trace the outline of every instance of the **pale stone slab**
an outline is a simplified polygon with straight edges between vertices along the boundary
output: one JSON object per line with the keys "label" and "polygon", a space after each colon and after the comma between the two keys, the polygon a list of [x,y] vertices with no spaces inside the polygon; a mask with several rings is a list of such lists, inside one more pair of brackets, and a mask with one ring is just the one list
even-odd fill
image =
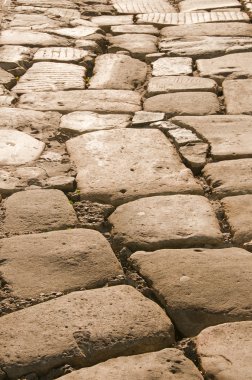
{"label": "pale stone slab", "polygon": [[251,228],[252,222],[252,197],[251,193],[246,195],[240,195],[233,197],[228,197],[223,199],[222,202],[227,219],[231,229],[232,235],[232,239],[235,244],[241,244],[246,243],[252,240],[252,232]]}
{"label": "pale stone slab", "polygon": [[232,380],[244,379],[251,380],[252,342],[252,321],[243,321],[245,322],[230,323],[208,328],[200,333],[195,342],[197,351],[202,369],[214,380],[221,380],[225,379]]}
{"label": "pale stone slab", "polygon": [[66,145],[71,158],[77,167],[77,177],[78,189],[83,199],[87,199],[104,203],[111,203],[116,205],[136,199],[142,196],[161,194],[192,193],[196,193],[200,194],[202,191],[200,187],[195,181],[190,171],[184,167],[172,145],[160,131],[152,129],[145,130],[139,129],[119,129],[115,130],[95,132],[77,137],[67,141]]}
{"label": "pale stone slab", "polygon": [[43,62],[37,62],[21,77],[17,84],[12,90],[18,94],[48,91],[59,91],[63,90],[84,89],[85,87],[85,82],[84,78],[86,74],[86,70],[85,67],[80,66],[73,64],[65,63]]}
{"label": "pale stone slab", "polygon": [[91,21],[95,24],[106,30],[108,29],[109,30],[112,26],[119,25],[126,25],[133,24],[133,16],[131,15],[104,15],[100,16],[96,16],[91,18]]}
{"label": "pale stone slab", "polygon": [[148,124],[164,120],[166,114],[157,112],[152,112],[138,111],[140,112],[136,112],[132,120],[132,126],[137,126],[141,125]]}
{"label": "pale stone slab", "polygon": [[237,195],[241,194],[252,193],[252,178],[251,174],[252,170],[252,159],[241,159],[237,160],[222,161],[218,163],[210,163],[205,166],[203,173],[205,178],[209,182],[213,189],[212,191],[215,196],[222,198],[226,196]]}
{"label": "pale stone slab", "polygon": [[68,8],[72,8],[74,9],[79,7],[72,1],[68,0],[41,0],[37,3],[31,0],[17,0],[16,3],[16,5],[30,6],[37,7],[43,7],[48,8],[53,7]]}
{"label": "pale stone slab", "polygon": [[44,232],[47,231],[65,229],[75,226],[77,223],[77,218],[73,208],[64,193],[58,190],[40,190],[30,190],[18,192],[10,196],[5,202],[6,215],[4,222],[4,228],[5,232],[13,234],[20,234]]}
{"label": "pale stone slab", "polygon": [[174,334],[172,325],[165,313],[157,304],[144,297],[140,292],[129,286],[117,286],[106,288],[76,292],[8,315],[1,318],[0,333],[0,350],[1,364],[6,374],[13,379],[32,372],[40,375],[46,373],[51,369],[66,364],[79,367],[88,366],[118,356],[136,354],[159,350],[171,346],[174,342]]}
{"label": "pale stone slab", "polygon": [[79,11],[77,9],[65,8],[53,7],[49,8],[37,6],[37,4],[36,4],[31,5],[17,6],[13,9],[16,13],[33,14],[43,14],[51,18],[64,22],[68,22],[72,20],[80,19],[81,15]]}
{"label": "pale stone slab", "polygon": [[9,95],[0,95],[0,107],[11,107],[15,102],[17,100],[15,96]]}
{"label": "pale stone slab", "polygon": [[90,89],[105,89],[128,90],[132,90],[142,85],[146,79],[147,71],[147,64],[138,60],[125,55],[119,54],[105,54],[96,58],[95,63],[94,71],[94,75],[90,81]]}
{"label": "pale stone slab", "polygon": [[211,156],[215,161],[229,159],[252,157],[252,117],[248,116],[241,116],[220,115],[216,116],[194,117],[176,117],[171,120],[173,123],[182,127],[189,128],[209,142],[211,146]]}
{"label": "pale stone slab", "polygon": [[89,111],[105,113],[124,113],[129,114],[141,110],[141,97],[139,93],[127,90],[103,90],[97,91],[95,90],[77,91],[40,92],[27,94],[20,96],[19,107],[29,109],[45,111],[59,111],[64,113],[76,111]]}
{"label": "pale stone slab", "polygon": [[54,20],[49,17],[45,15],[39,14],[15,14],[11,22],[7,25],[13,29],[31,30],[45,30],[45,32],[47,28],[57,28],[61,26],[61,22]]}
{"label": "pale stone slab", "polygon": [[89,56],[89,52],[84,50],[71,47],[51,47],[47,48],[42,48],[38,49],[34,56],[33,60],[34,62],[43,61],[60,62],[73,63],[77,63],[82,61],[87,57]]}
{"label": "pale stone slab", "polygon": [[118,128],[124,128],[129,127],[131,119],[129,115],[119,114],[100,114],[92,112],[86,112],[75,112],[62,116],[60,126],[59,128],[62,133],[72,136],[102,130],[108,130]]}
{"label": "pale stone slab", "polygon": [[192,73],[192,59],[190,58],[182,58],[178,57],[172,58],[168,58],[164,57],[157,60],[152,63],[152,75],[155,76],[159,76],[180,75],[191,75]]}
{"label": "pale stone slab", "polygon": [[33,56],[32,50],[28,47],[20,46],[13,46],[7,45],[5,46],[1,46],[0,49],[0,67],[1,67],[5,70],[10,70],[16,74],[23,73],[25,69],[27,69],[28,66]]}
{"label": "pale stone slab", "polygon": [[113,35],[126,34],[149,34],[156,35],[158,36],[160,32],[159,31],[157,28],[151,25],[116,25],[118,26],[113,26],[111,27],[111,31]]}
{"label": "pale stone slab", "polygon": [[30,162],[39,158],[45,147],[44,143],[30,136],[25,133],[14,130],[0,129],[0,165],[19,165],[24,164]]}
{"label": "pale stone slab", "polygon": [[179,151],[183,158],[183,161],[192,169],[194,173],[198,174],[200,170],[204,167],[207,161],[207,157],[209,148],[208,144],[203,142],[200,142],[196,143],[191,143],[187,145],[183,146],[179,148]]}
{"label": "pale stone slab", "polygon": [[111,53],[114,53],[118,51],[125,50],[129,52],[133,57],[140,59],[144,59],[146,55],[157,52],[157,46],[158,40],[156,36],[145,34],[125,34],[121,35],[115,36],[109,38],[110,45],[107,50]]}
{"label": "pale stone slab", "polygon": [[119,206],[109,219],[113,226],[112,234],[113,238],[113,243],[117,250],[126,246],[132,251],[140,250],[142,249],[147,251],[165,248],[173,248],[194,247],[199,246],[203,247],[207,245],[215,246],[221,243],[221,234],[218,223],[213,210],[210,204],[206,198],[196,195],[174,195],[170,196],[159,196],[144,198]]}
{"label": "pale stone slab", "polygon": [[180,12],[188,12],[202,10],[211,10],[221,8],[233,8],[237,7],[239,8],[241,7],[241,3],[237,0],[184,0],[179,3]]}
{"label": "pale stone slab", "polygon": [[223,83],[223,90],[225,101],[227,113],[232,115],[243,114],[252,115],[252,79],[242,80],[225,80]]}
{"label": "pale stone slab", "polygon": [[147,90],[148,96],[152,96],[160,94],[179,92],[212,92],[217,93],[217,86],[216,82],[210,79],[196,77],[186,76],[180,75],[182,76],[170,76],[166,77],[164,76],[151,78],[149,82],[148,81],[148,86]]}
{"label": "pale stone slab", "polygon": [[14,30],[2,30],[0,37],[0,45],[23,45],[32,47],[33,46],[69,46],[70,42],[65,38],[46,33],[31,31]]}
{"label": "pale stone slab", "polygon": [[184,336],[195,336],[206,327],[222,323],[246,320],[252,319],[252,304],[250,300],[250,290],[248,285],[252,274],[252,255],[243,249],[237,248],[228,248],[226,249],[169,249],[152,252],[137,252],[132,255],[130,260],[134,267],[151,287],[180,332]]}
{"label": "pale stone slab", "polygon": [[98,232],[93,230],[79,229],[72,229],[74,230],[59,231],[8,238],[1,241],[1,248],[0,259],[4,261],[1,265],[1,272],[6,282],[10,285],[11,291],[11,296],[22,298],[28,298],[38,297],[42,293],[48,294],[54,292],[64,292],[80,288],[84,288],[89,289],[103,286],[110,282],[118,276],[123,276],[123,272],[107,240]]}
{"label": "pale stone slab", "polygon": [[79,26],[72,28],[67,28],[53,29],[50,31],[57,35],[65,37],[77,39],[81,39],[87,37],[100,31],[101,30],[97,27],[89,26]]}
{"label": "pale stone slab", "polygon": [[165,112],[168,116],[185,115],[209,115],[218,113],[220,109],[218,99],[216,95],[212,93],[204,92],[178,92],[170,94],[163,94],[157,95],[153,97],[148,98],[144,103],[144,110],[154,112]]}
{"label": "pale stone slab", "polygon": [[163,12],[165,13],[174,11],[174,7],[168,2],[163,0],[154,0],[156,1],[150,0],[113,0],[112,3],[118,13],[127,14],[139,14],[144,13]]}
{"label": "pale stone slab", "polygon": [[12,74],[5,70],[0,67],[0,85],[4,85],[7,88],[11,88],[16,83],[16,79],[15,78]]}
{"label": "pale stone slab", "polygon": [[166,349],[156,352],[142,354],[125,357],[116,358],[89,368],[82,369],[71,373],[62,377],[62,380],[104,380],[104,376],[111,380],[123,379],[128,380],[134,379],[141,380],[153,380],[153,376],[161,380],[172,380],[176,378],[178,380],[203,380],[201,374],[191,361],[184,356],[181,351],[171,348],[173,349]]}

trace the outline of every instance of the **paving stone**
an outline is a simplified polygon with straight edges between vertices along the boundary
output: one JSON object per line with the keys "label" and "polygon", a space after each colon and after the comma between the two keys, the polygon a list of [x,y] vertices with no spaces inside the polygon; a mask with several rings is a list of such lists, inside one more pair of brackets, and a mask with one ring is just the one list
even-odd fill
{"label": "paving stone", "polygon": [[28,67],[29,66],[29,62],[32,58],[33,54],[31,49],[27,47],[21,46],[13,46],[7,45],[5,46],[1,46],[0,49],[0,67],[17,75],[23,74]]}
{"label": "paving stone", "polygon": [[152,63],[152,69],[153,67],[152,74],[153,76],[157,76],[178,75],[188,75],[192,74],[192,59],[190,58],[168,58],[164,57],[166,58],[161,58],[157,60]]}
{"label": "paving stone", "polygon": [[235,244],[241,244],[246,243],[252,240],[252,232],[251,228],[252,218],[252,197],[251,193],[246,195],[240,195],[233,197],[228,197],[223,199],[222,202],[226,216],[232,232],[232,239]]}
{"label": "paving stone", "polygon": [[138,126],[160,121],[164,120],[166,114],[157,112],[152,112],[138,111],[140,112],[136,112],[132,120],[132,126]]}
{"label": "paving stone", "polygon": [[12,90],[18,94],[48,91],[54,91],[80,89],[85,89],[85,82],[84,78],[86,74],[86,68],[73,64],[65,63],[37,62],[39,63],[34,63],[32,67],[21,77],[17,84]]}
{"label": "paving stone", "polygon": [[132,90],[137,87],[141,86],[144,82],[146,78],[147,72],[147,67],[146,63],[140,61],[125,55],[109,54],[105,54],[96,58],[94,70],[94,75],[90,81],[90,89],[105,89]]}
{"label": "paving stone", "polygon": [[247,79],[245,80],[227,80],[223,82],[223,90],[225,101],[227,113],[234,115],[241,114],[245,114],[252,115],[252,79]]}
{"label": "paving stone", "polygon": [[30,162],[39,158],[44,149],[45,145],[44,143],[30,136],[25,133],[14,130],[0,129],[0,165],[19,165],[24,164]]}
{"label": "paving stone", "polygon": [[82,369],[62,377],[62,380],[94,380],[104,380],[104,373],[111,380],[115,380],[119,378],[127,380],[135,378],[139,380],[152,380],[153,376],[161,380],[171,380],[176,378],[179,380],[203,380],[203,379],[200,373],[190,360],[188,360],[179,350],[171,348],[173,349],[165,349],[161,351],[125,357],[116,358],[89,368]]}
{"label": "paving stone", "polygon": [[127,14],[137,14],[144,13],[163,12],[165,13],[174,11],[174,7],[166,1],[162,0],[155,0],[154,2],[151,0],[113,0],[112,3],[118,13]]}
{"label": "paving stone", "polygon": [[77,6],[73,1],[67,0],[40,0],[39,4],[31,0],[17,0],[16,3],[16,5],[21,5],[28,6],[30,5],[36,7],[44,7],[48,8],[52,7],[69,8],[73,8],[73,9],[77,8]]}
{"label": "paving stone", "polygon": [[40,92],[24,94],[20,98],[19,107],[29,109],[48,111],[59,111],[63,113],[77,111],[87,111],[113,113],[127,113],[125,114],[133,113],[141,109],[141,97],[139,93],[127,90],[99,90],[101,91],[93,90],[79,91]]}
{"label": "paving stone", "polygon": [[0,349],[1,365],[8,377],[13,379],[29,373],[43,374],[48,372],[51,368],[62,366],[66,364],[77,367],[89,366],[116,356],[142,353],[159,350],[171,346],[174,342],[174,336],[172,324],[162,309],[155,303],[146,298],[133,288],[129,286],[116,286],[105,288],[73,293],[8,315],[1,318],[0,335]]}
{"label": "paving stone", "polygon": [[96,33],[99,32],[99,28],[98,27],[84,26],[76,26],[78,27],[71,28],[67,28],[53,29],[52,32],[57,35],[70,38],[79,39],[84,38],[91,35]]}
{"label": "paving stone", "polygon": [[222,198],[226,196],[244,194],[248,193],[252,193],[252,159],[241,159],[237,160],[222,161],[217,163],[210,163],[205,166],[203,173],[205,178],[211,185],[213,189],[212,191],[215,196]]}
{"label": "paving stone", "polygon": [[51,47],[47,48],[42,48],[38,49],[34,56],[33,62],[43,61],[60,62],[73,63],[77,63],[82,61],[89,56],[89,52],[84,50],[70,47]]}
{"label": "paving stone", "polygon": [[118,128],[127,128],[130,124],[130,116],[122,114],[100,114],[92,112],[86,112],[75,112],[62,116],[59,130],[64,134],[72,136],[102,130],[108,130]]}
{"label": "paving stone", "polygon": [[109,31],[112,26],[119,25],[126,25],[133,24],[133,16],[131,15],[103,15],[99,16],[96,16],[91,18],[91,21],[95,24],[99,26],[106,31]]}
{"label": "paving stone", "polygon": [[0,95],[0,107],[10,107],[14,105],[14,104],[17,100],[15,96],[11,95]]}
{"label": "paving stone", "polygon": [[16,81],[15,77],[10,73],[6,71],[0,67],[0,85],[4,85],[6,88],[10,88],[14,86],[12,85],[15,85]]}
{"label": "paving stone", "polygon": [[113,26],[111,27],[111,31],[113,35],[126,34],[146,34],[159,35],[159,30],[153,26],[151,25],[116,25],[118,26]]}
{"label": "paving stone", "polygon": [[183,128],[175,128],[167,131],[168,136],[173,139],[175,145],[178,147],[192,143],[197,143],[201,142],[201,139],[194,133],[191,130]]}
{"label": "paving stone", "polygon": [[203,78],[186,76],[180,75],[182,76],[167,76],[169,77],[164,76],[151,78],[148,83],[148,87],[147,90],[148,96],[152,96],[160,94],[179,92],[190,92],[195,91],[200,92],[204,91],[205,92],[212,92],[217,93],[217,84],[212,80]]}
{"label": "paving stone", "polygon": [[198,173],[205,165],[207,161],[207,157],[209,148],[208,144],[207,144],[203,142],[200,142],[196,143],[191,143],[187,145],[179,147],[179,151],[180,153],[183,158],[183,161],[192,169],[194,173],[198,174]]}
{"label": "paving stone", "polygon": [[249,116],[243,116],[217,115],[219,116],[189,117],[176,117],[172,119],[173,123],[182,127],[189,128],[199,135],[203,137],[203,139],[208,141],[211,146],[211,156],[215,161],[229,159],[243,158],[252,157],[252,146],[251,142],[252,136],[252,118]]}
{"label": "paving stone", "polygon": [[236,7],[240,8],[241,6],[240,2],[237,0],[188,0],[184,0],[179,3],[179,7],[181,12],[188,12],[202,10],[211,10],[221,8],[229,8]]}
{"label": "paving stone", "polygon": [[23,45],[32,47],[35,46],[69,46],[70,42],[65,38],[57,36],[52,35],[52,34],[33,31],[11,30],[2,30],[0,37],[0,45]]}
{"label": "paving stone", "polygon": [[113,53],[119,51],[124,50],[129,51],[133,58],[144,59],[145,55],[157,52],[157,44],[158,40],[156,36],[145,34],[124,34],[122,35],[114,36],[109,38],[110,46],[108,46],[108,52]]}
{"label": "paving stone", "polygon": [[42,293],[49,294],[53,292],[64,292],[79,288],[84,288],[88,289],[102,286],[114,280],[119,276],[123,276],[123,272],[109,244],[103,236],[98,231],[83,229],[73,229],[75,230],[59,231],[14,237],[2,240],[0,257],[3,262],[1,265],[1,271],[2,275],[11,288],[11,296],[24,299],[38,297]]}
{"label": "paving stone", "polygon": [[250,300],[250,291],[248,286],[252,272],[252,255],[241,248],[228,248],[226,249],[169,249],[152,252],[137,252],[132,255],[130,260],[134,267],[151,287],[180,332],[184,336],[194,336],[206,327],[222,323],[246,320],[252,319],[252,306]]}
{"label": "paving stone", "polygon": [[196,339],[196,347],[202,369],[209,377],[218,380],[226,379],[230,380],[245,379],[250,379],[251,377],[252,326],[252,321],[244,321],[246,322],[228,323],[218,326],[208,328],[201,332]]}
{"label": "paving stone", "polygon": [[148,98],[144,103],[144,110],[154,112],[164,112],[167,116],[186,115],[209,115],[218,113],[220,109],[218,99],[216,95],[212,93],[204,92],[176,92],[178,93],[156,95],[156,96]]}
{"label": "paving stone", "polygon": [[57,28],[61,26],[61,22],[54,20],[49,17],[45,15],[39,14],[15,14],[12,20],[9,24],[8,26],[12,28],[13,29],[21,28],[23,30],[45,30],[48,28]]}
{"label": "paving stone", "polygon": [[139,199],[118,207],[114,213],[108,218],[113,226],[112,234],[113,238],[113,243],[116,249],[120,249],[125,246],[134,251],[143,249],[148,251],[165,248],[175,248],[194,247],[199,246],[203,247],[209,245],[214,246],[220,244],[221,240],[221,235],[217,220],[209,202],[203,197],[196,195],[174,195],[170,196],[158,196]]}
{"label": "paving stone", "polygon": [[14,8],[14,12],[18,13],[22,13],[29,14],[29,13],[36,14],[43,14],[51,18],[56,18],[56,20],[66,22],[70,21],[72,19],[78,19],[82,16],[81,15],[79,11],[75,9],[65,8],[53,7],[49,8],[37,6],[35,5],[29,6],[31,5],[23,6],[22,5]]}
{"label": "paving stone", "polygon": [[64,193],[58,190],[40,190],[29,190],[16,193],[10,196],[5,202],[6,213],[4,223],[4,230],[9,233],[14,234],[18,234],[33,233],[64,229],[75,226],[78,221],[73,208]]}
{"label": "paving stone", "polygon": [[77,137],[67,141],[67,149],[71,158],[77,167],[78,174],[77,177],[78,188],[82,198],[103,203],[111,203],[117,205],[143,196],[159,194],[190,193],[201,193],[201,188],[195,181],[189,170],[184,167],[180,161],[178,156],[172,145],[161,132],[153,129],[144,130],[140,129],[115,129],[117,130],[95,132]]}

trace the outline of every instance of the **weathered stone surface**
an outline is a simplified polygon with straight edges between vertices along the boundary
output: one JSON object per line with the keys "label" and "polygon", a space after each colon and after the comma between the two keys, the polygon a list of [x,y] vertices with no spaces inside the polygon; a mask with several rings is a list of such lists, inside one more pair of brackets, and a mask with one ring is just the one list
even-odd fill
{"label": "weathered stone surface", "polygon": [[14,86],[12,85],[15,85],[16,81],[15,77],[10,73],[6,71],[0,67],[0,85],[4,85],[6,88],[10,88]]}
{"label": "weathered stone surface", "polygon": [[194,195],[174,195],[170,196],[158,196],[139,199],[121,206],[111,215],[109,219],[113,226],[112,234],[113,236],[113,243],[118,250],[125,246],[134,251],[143,249],[148,251],[165,248],[175,248],[215,245],[219,244],[221,240],[221,235],[218,224],[210,204],[205,197]]}
{"label": "weathered stone surface", "polygon": [[199,60],[196,62],[198,71],[201,76],[206,77],[210,77],[220,83],[227,77],[230,79],[248,78],[252,78],[252,69],[251,67],[252,53],[239,53],[235,54],[232,54],[225,56],[220,57],[207,60],[208,59]]}
{"label": "weathered stone surface", "polygon": [[138,111],[140,112],[136,112],[132,120],[132,126],[138,126],[151,123],[160,121],[164,120],[166,114],[157,112],[152,112]]}
{"label": "weathered stone surface", "polygon": [[69,47],[50,47],[48,48],[42,48],[38,49],[34,56],[34,62],[43,61],[59,62],[76,63],[81,61],[85,59],[89,55],[88,51],[87,51],[80,49]]}
{"label": "weathered stone surface", "polygon": [[66,39],[62,37],[55,36],[51,34],[39,32],[31,31],[27,31],[15,30],[9,29],[11,30],[2,30],[0,37],[0,45],[14,45],[37,46],[69,46],[70,42]]}
{"label": "weathered stone surface", "polygon": [[17,84],[13,89],[13,91],[20,94],[32,92],[55,91],[79,89],[85,89],[85,84],[84,77],[86,73],[86,69],[84,67],[72,64],[63,63],[40,62],[34,63],[32,67],[21,77]]}
{"label": "weathered stone surface", "polygon": [[211,155],[213,159],[217,161],[220,160],[252,157],[252,118],[249,116],[239,116],[220,115],[216,116],[195,117],[191,116],[187,117],[176,117],[172,119],[173,123],[182,127],[189,128],[207,140],[211,146]]}
{"label": "weathered stone surface", "polygon": [[113,35],[126,34],[146,34],[159,35],[159,30],[153,26],[151,25],[116,25],[118,26],[113,26],[111,27],[111,31]]}
{"label": "weathered stone surface", "polygon": [[217,163],[209,163],[204,169],[204,175],[207,180],[213,188],[213,194],[220,198],[227,196],[244,194],[248,193],[252,193],[252,159],[241,159],[235,160],[224,161]]}
{"label": "weathered stone surface", "polygon": [[170,76],[166,77],[164,76],[151,78],[148,84],[147,93],[148,91],[148,96],[152,96],[160,94],[179,92],[190,92],[195,91],[200,92],[204,91],[205,92],[217,92],[217,84],[213,80],[204,78],[186,76],[182,75],[180,76]]}
{"label": "weathered stone surface", "polygon": [[10,107],[15,103],[17,99],[16,100],[16,96],[11,95],[7,94],[5,95],[0,95],[0,107]]}
{"label": "weathered stone surface", "polygon": [[182,75],[188,75],[192,74],[192,59],[190,58],[160,58],[152,63],[152,69],[153,67],[152,74],[153,76]]}
{"label": "weathered stone surface", "polygon": [[25,133],[14,130],[0,129],[0,165],[19,165],[30,162],[39,158],[44,149],[45,145],[42,141],[37,140],[30,136]]}
{"label": "weathered stone surface", "polygon": [[156,95],[156,96],[148,98],[144,103],[144,110],[154,112],[165,112],[168,116],[185,115],[209,115],[218,113],[220,109],[218,99],[216,95],[212,93],[204,92],[176,92],[178,93]]}
{"label": "weathered stone surface", "polygon": [[153,380],[153,376],[161,380],[171,380],[176,377],[179,380],[201,380],[203,379],[200,373],[190,360],[185,357],[182,352],[176,349],[165,349],[161,351],[112,359],[108,361],[89,368],[82,369],[62,377],[62,380],[95,380],[104,380],[104,373],[110,380],[123,379],[128,380],[132,379],[145,380]]}
{"label": "weathered stone surface", "polygon": [[133,16],[131,15],[112,15],[114,16],[108,15],[104,15],[100,16],[96,16],[91,18],[91,21],[102,28],[107,31],[108,29],[109,31],[112,26],[120,25],[118,26],[124,25],[128,25],[133,24]]}
{"label": "weathered stone surface", "polygon": [[121,267],[107,241],[99,232],[85,229],[73,229],[75,230],[60,231],[14,237],[1,240],[1,248],[0,259],[3,260],[1,267],[1,273],[5,280],[9,285],[11,289],[11,295],[19,298],[38,297],[42,293],[48,294],[54,292],[64,292],[79,288],[84,288],[88,289],[102,286],[124,274]]}
{"label": "weathered stone surface", "polygon": [[179,148],[179,151],[182,156],[184,161],[195,173],[199,170],[197,169],[202,169],[205,165],[207,160],[207,156],[209,147],[207,143],[201,142],[197,142],[199,143],[191,143],[187,145],[183,146]]}
{"label": "weathered stone surface", "polygon": [[52,7],[48,8],[49,7],[38,6],[38,4],[16,6],[14,9],[15,12],[18,12],[26,14],[29,13],[36,14],[34,13],[47,15],[48,17],[64,22],[68,22],[72,20],[80,19],[81,15],[79,11],[77,9],[65,8],[59,8],[57,4],[55,3],[56,7]]}
{"label": "weathered stone surface", "polygon": [[109,38],[110,45],[107,50],[111,53],[114,53],[118,51],[125,50],[129,52],[133,57],[143,59],[147,53],[148,54],[157,52],[157,44],[158,40],[156,36],[145,34],[125,34],[121,35],[115,36]]}
{"label": "weathered stone surface", "polygon": [[40,30],[42,31],[47,29],[48,28],[57,28],[61,26],[61,22],[54,20],[49,17],[45,15],[39,14],[15,14],[12,20],[9,24],[9,25],[12,29],[33,30]]}
{"label": "weathered stone surface", "polygon": [[159,12],[163,13],[172,12],[174,11],[174,7],[167,2],[163,0],[155,0],[155,3],[151,0],[117,0],[113,0],[112,3],[118,13],[127,14],[135,14],[146,13]]}
{"label": "weathered stone surface", "polygon": [[1,67],[5,70],[11,70],[11,72],[17,74],[17,75],[23,73],[25,69],[27,69],[29,62],[32,58],[33,55],[31,49],[27,47],[21,46],[13,46],[8,45],[4,46],[0,46],[0,66]]}
{"label": "weathered stone surface", "polygon": [[179,7],[181,12],[188,12],[202,10],[211,10],[221,8],[229,8],[236,7],[240,8],[241,6],[240,2],[237,0],[184,0],[179,3]]}
{"label": "weathered stone surface", "polygon": [[252,335],[252,321],[244,321],[246,322],[229,323],[214,327],[210,327],[200,333],[196,340],[196,347],[200,362],[200,364],[206,374],[216,380],[229,379],[227,380],[247,379],[251,379],[251,367]]}
{"label": "weathered stone surface", "polygon": [[78,27],[70,28],[66,28],[54,29],[50,32],[52,32],[57,35],[70,38],[79,39],[84,38],[91,35],[96,33],[100,31],[98,27],[88,26],[76,26]]}
{"label": "weathered stone surface", "polygon": [[252,240],[252,232],[251,228],[252,220],[252,197],[251,193],[246,195],[240,195],[233,197],[228,197],[223,199],[222,202],[228,221],[231,228],[233,238],[232,239],[235,244],[240,244],[248,242]]}
{"label": "weathered stone surface", "polygon": [[6,214],[4,222],[4,229],[7,233],[16,234],[20,234],[42,232],[52,230],[57,230],[64,229],[75,226],[77,223],[77,218],[73,208],[64,193],[58,190],[31,190],[19,192],[12,195],[5,201]]}
{"label": "weathered stone surface", "polygon": [[226,249],[174,249],[151,252],[137,252],[132,255],[130,260],[134,267],[144,278],[151,287],[180,332],[185,336],[194,336],[208,326],[229,322],[247,320],[251,319],[252,313],[252,305],[250,301],[250,290],[248,286],[252,272],[252,256],[245,250],[238,248],[228,248]]}
{"label": "weathered stone surface", "polygon": [[184,167],[180,161],[172,145],[160,131],[152,129],[147,130],[135,129],[118,129],[116,130],[95,132],[91,134],[83,135],[67,141],[67,148],[69,153],[77,168],[78,173],[77,178],[78,187],[82,198],[105,203],[111,203],[117,205],[143,196],[159,194],[190,193],[201,193],[201,188],[194,180],[189,170]]}
{"label": "weathered stone surface", "polygon": [[75,112],[62,116],[60,126],[60,131],[65,134],[72,136],[102,130],[108,130],[118,128],[127,128],[130,124],[130,116],[122,114],[100,114],[92,112],[86,112]]}
{"label": "weathered stone surface", "polygon": [[66,91],[33,93],[22,95],[20,98],[19,107],[29,109],[45,111],[59,111],[61,112],[86,111],[114,113],[133,113],[141,109],[141,96],[136,92],[125,90],[100,90],[99,92],[95,90],[77,91]]}
{"label": "weathered stone surface", "polygon": [[106,89],[131,90],[143,84],[145,80],[147,73],[147,67],[146,63],[140,61],[132,58],[125,55],[109,54],[105,54],[96,58],[94,70],[94,75],[91,79],[90,84],[90,89]]}
{"label": "weathered stone surface", "polygon": [[0,335],[0,352],[1,364],[8,376],[13,379],[32,372],[42,374],[53,368],[66,364],[82,367],[100,362],[116,356],[143,353],[162,349],[174,343],[173,326],[165,313],[158,305],[146,298],[133,288],[128,286],[116,286],[107,288],[77,292],[11,314],[1,318]]}
{"label": "weathered stone surface", "polygon": [[77,5],[73,2],[69,0],[40,0],[40,2],[39,3],[35,3],[31,0],[17,0],[16,3],[18,5],[23,5],[27,6],[30,5],[36,7],[44,7],[48,8],[52,7],[69,8],[77,8]]}
{"label": "weathered stone surface", "polygon": [[225,101],[227,113],[235,115],[240,114],[245,114],[252,115],[252,79],[247,79],[245,80],[225,80],[223,83],[223,90]]}
{"label": "weathered stone surface", "polygon": [[183,128],[172,128],[167,131],[168,136],[172,138],[176,146],[178,147],[192,143],[197,143],[201,142],[201,139],[194,133],[191,130]]}

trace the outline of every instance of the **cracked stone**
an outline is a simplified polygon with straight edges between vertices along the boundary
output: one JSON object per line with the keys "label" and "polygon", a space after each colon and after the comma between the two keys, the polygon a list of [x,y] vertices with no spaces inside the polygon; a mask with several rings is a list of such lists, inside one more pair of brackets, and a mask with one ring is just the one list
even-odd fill
{"label": "cracked stone", "polygon": [[229,114],[235,115],[236,114],[245,114],[252,115],[252,79],[246,79],[242,80],[225,80],[223,83],[223,90],[225,101],[227,112]]}

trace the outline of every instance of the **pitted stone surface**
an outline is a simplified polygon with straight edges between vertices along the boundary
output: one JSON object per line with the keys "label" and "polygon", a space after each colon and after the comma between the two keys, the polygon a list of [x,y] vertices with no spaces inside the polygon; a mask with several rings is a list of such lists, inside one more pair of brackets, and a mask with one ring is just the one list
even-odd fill
{"label": "pitted stone surface", "polygon": [[125,246],[134,251],[143,249],[148,251],[165,248],[176,248],[211,245],[218,245],[221,241],[221,234],[219,228],[218,223],[210,204],[206,198],[195,195],[173,195],[171,196],[159,196],[144,198],[122,205],[111,215],[109,219],[113,226],[112,234],[114,246],[119,249]]}
{"label": "pitted stone surface", "polygon": [[19,192],[12,195],[6,200],[4,205],[6,209],[5,213],[4,228],[5,232],[9,234],[20,234],[41,232],[55,230],[66,229],[70,227],[74,227],[77,223],[77,218],[73,208],[64,193],[58,190],[40,190],[31,190]]}
{"label": "pitted stone surface", "polygon": [[34,62],[42,61],[61,62],[72,63],[76,63],[81,61],[85,59],[89,54],[87,51],[75,48],[69,47],[50,47],[48,48],[41,48],[35,53],[34,58]]}
{"label": "pitted stone surface", "polygon": [[184,0],[179,3],[179,7],[181,12],[188,12],[202,10],[211,10],[221,8],[229,8],[236,7],[240,8],[241,7],[241,3],[237,0]]}
{"label": "pitted stone surface", "polygon": [[68,364],[78,366],[85,366],[109,359],[116,356],[143,353],[155,350],[160,350],[174,343],[173,326],[163,310],[156,304],[146,298],[133,288],[129,286],[116,286],[107,288],[77,292],[11,314],[1,318],[0,333],[0,351],[1,365],[10,378],[16,378],[28,373],[34,372],[38,374],[47,373],[52,367]]}
{"label": "pitted stone surface", "polygon": [[0,37],[0,45],[14,45],[37,46],[69,46],[70,42],[65,38],[46,33],[39,32],[33,31],[26,31],[10,29],[11,30],[2,30]]}
{"label": "pitted stone surface", "polygon": [[135,268],[145,279],[152,288],[181,333],[185,336],[196,336],[200,331],[209,326],[227,322],[250,320],[252,315],[252,305],[250,301],[250,290],[248,286],[252,271],[252,257],[250,253],[239,248],[230,248],[226,249],[180,249],[161,250],[153,252],[135,252],[130,259]]}
{"label": "pitted stone surface", "polygon": [[173,12],[174,10],[173,6],[169,4],[169,2],[162,0],[155,0],[154,2],[151,0],[114,0],[112,1],[113,5],[118,12],[118,13],[129,14],[149,13],[158,12],[165,12],[163,13]]}
{"label": "pitted stone surface", "polygon": [[152,71],[152,75],[155,76],[160,76],[179,75],[188,75],[192,74],[192,59],[190,58],[160,58],[152,63],[153,70]]}
{"label": "pitted stone surface", "polygon": [[223,90],[225,101],[227,112],[229,114],[236,115],[241,114],[245,114],[252,115],[252,79],[248,79],[244,80],[225,80],[223,83]]}
{"label": "pitted stone surface", "polygon": [[145,34],[121,34],[123,35],[114,36],[109,38],[110,45],[107,50],[111,53],[115,53],[115,52],[124,50],[129,52],[133,58],[143,59],[147,54],[149,54],[157,52],[157,46],[158,40],[156,36]]}

